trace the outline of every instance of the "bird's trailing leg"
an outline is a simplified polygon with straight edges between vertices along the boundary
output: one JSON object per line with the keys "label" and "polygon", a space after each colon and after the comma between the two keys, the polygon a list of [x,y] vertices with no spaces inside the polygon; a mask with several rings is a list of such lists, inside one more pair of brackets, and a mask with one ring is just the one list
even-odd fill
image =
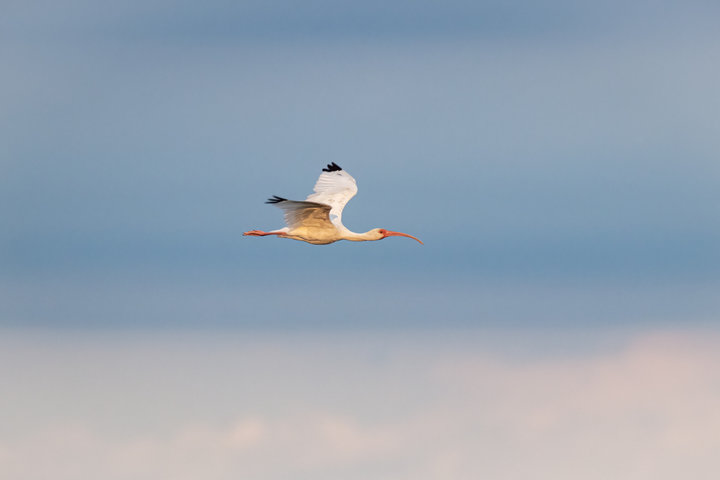
{"label": "bird's trailing leg", "polygon": [[286,232],[266,232],[259,230],[250,230],[252,231],[245,232],[244,231],[243,236],[264,236],[273,235],[284,236]]}

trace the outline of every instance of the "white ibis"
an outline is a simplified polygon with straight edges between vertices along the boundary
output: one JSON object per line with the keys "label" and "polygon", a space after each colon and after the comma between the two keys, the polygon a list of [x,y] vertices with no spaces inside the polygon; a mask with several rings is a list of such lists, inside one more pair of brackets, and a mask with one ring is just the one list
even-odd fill
{"label": "white ibis", "polygon": [[392,236],[401,236],[411,238],[423,244],[418,238],[408,234],[377,228],[364,233],[355,233],[346,228],[342,223],[342,211],[347,203],[357,192],[356,180],[334,162],[323,169],[314,187],[314,193],[308,196],[305,201],[293,201],[275,195],[266,202],[282,209],[287,227],[267,232],[259,230],[252,230],[244,233],[245,236],[260,236],[275,235],[281,238],[288,238],[318,245],[329,244],[340,240],[359,241],[370,241],[379,240]]}

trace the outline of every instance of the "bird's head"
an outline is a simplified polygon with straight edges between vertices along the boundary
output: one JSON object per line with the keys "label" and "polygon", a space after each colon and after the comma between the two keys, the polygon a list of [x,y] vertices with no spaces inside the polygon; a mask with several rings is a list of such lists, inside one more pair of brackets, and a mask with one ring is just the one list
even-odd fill
{"label": "bird's head", "polygon": [[392,236],[401,236],[411,238],[417,241],[422,244],[424,243],[417,238],[411,235],[399,232],[392,231],[381,228],[376,228],[371,231],[376,240],[380,240]]}

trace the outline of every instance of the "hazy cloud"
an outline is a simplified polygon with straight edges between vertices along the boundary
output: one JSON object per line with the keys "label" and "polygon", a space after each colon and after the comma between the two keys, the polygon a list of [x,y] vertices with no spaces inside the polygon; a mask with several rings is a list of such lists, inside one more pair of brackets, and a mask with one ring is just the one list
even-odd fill
{"label": "hazy cloud", "polygon": [[[86,337],[90,342],[64,339],[51,348],[36,336],[14,336],[22,345],[46,346],[32,355],[27,348],[9,353],[11,358],[24,361],[29,375],[5,385],[3,411],[14,416],[8,426],[22,429],[22,434],[0,436],[0,474],[18,479],[146,478],[239,478],[357,478],[468,479],[480,477],[571,479],[673,479],[686,474],[698,479],[714,479],[720,419],[716,406],[720,400],[720,339],[716,331],[661,331],[615,336],[600,332],[594,338],[559,334],[577,348],[564,354],[549,348],[552,336],[518,330],[399,335],[266,335],[219,337],[160,336],[149,339]],[[523,356],[512,353],[513,343],[531,341],[535,345]],[[50,377],[63,372],[73,380],[54,385]],[[163,422],[147,421],[153,409],[162,412]],[[54,356],[73,344],[77,356]],[[64,411],[65,402],[78,402],[80,410]],[[156,402],[152,410],[142,407],[145,401]],[[68,371],[81,360],[79,372]]]}

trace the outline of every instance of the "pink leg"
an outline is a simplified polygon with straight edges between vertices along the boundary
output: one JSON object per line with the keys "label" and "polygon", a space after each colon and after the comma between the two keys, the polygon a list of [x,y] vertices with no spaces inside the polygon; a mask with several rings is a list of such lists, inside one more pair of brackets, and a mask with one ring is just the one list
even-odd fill
{"label": "pink leg", "polygon": [[252,231],[244,232],[243,235],[246,236],[263,236],[274,235],[283,236],[285,232],[266,232],[259,230],[250,230]]}

